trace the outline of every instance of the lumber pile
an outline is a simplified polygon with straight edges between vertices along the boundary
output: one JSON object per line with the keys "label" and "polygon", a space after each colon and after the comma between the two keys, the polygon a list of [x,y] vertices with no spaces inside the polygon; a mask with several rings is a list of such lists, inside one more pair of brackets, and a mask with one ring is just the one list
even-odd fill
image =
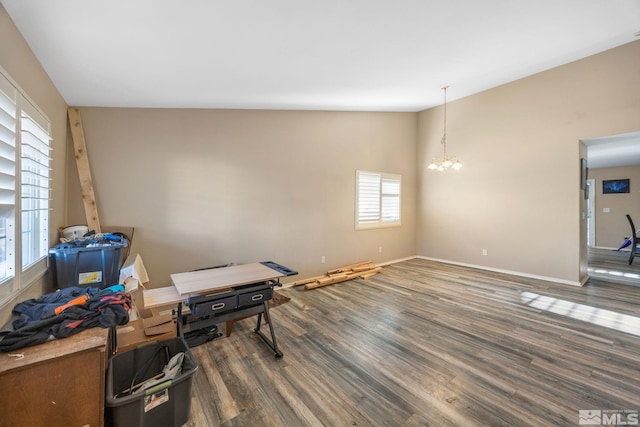
{"label": "lumber pile", "polygon": [[328,271],[325,275],[310,278],[294,282],[293,286],[305,285],[305,290],[314,289],[320,287],[329,285],[358,278],[363,279],[367,279],[382,270],[382,267],[376,267],[371,260],[349,265]]}

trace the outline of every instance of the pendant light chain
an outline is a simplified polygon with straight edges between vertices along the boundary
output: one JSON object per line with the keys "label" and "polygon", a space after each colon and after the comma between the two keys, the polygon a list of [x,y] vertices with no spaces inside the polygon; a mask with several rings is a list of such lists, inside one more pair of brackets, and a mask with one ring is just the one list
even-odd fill
{"label": "pendant light chain", "polygon": [[434,160],[428,165],[428,169],[432,170],[445,171],[449,169],[458,170],[462,167],[462,163],[456,158],[455,163],[448,158],[446,141],[447,135],[446,127],[447,123],[447,102],[446,93],[449,86],[445,86],[441,88],[444,92],[444,106],[443,129],[443,135],[441,140],[441,144],[443,147],[443,158],[439,161]]}

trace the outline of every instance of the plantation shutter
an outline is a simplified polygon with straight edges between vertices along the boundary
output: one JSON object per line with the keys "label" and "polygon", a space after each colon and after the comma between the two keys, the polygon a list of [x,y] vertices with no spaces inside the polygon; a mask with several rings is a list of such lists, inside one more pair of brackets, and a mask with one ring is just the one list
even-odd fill
{"label": "plantation shutter", "polygon": [[49,227],[48,223],[51,186],[49,122],[30,104],[25,102],[21,112],[21,191],[22,233],[22,267],[24,268],[45,257],[48,251],[48,243]]}
{"label": "plantation shutter", "polygon": [[360,223],[376,222],[380,220],[380,185],[381,179],[379,174],[363,172],[359,170],[358,177],[358,213],[357,222]]}
{"label": "plantation shutter", "polygon": [[381,218],[383,222],[390,222],[399,221],[400,217],[400,181],[397,179],[391,179],[387,178],[382,180],[381,199],[382,197],[381,208],[382,211]]}
{"label": "plantation shutter", "polygon": [[0,74],[0,282],[4,285],[0,296],[12,290],[12,286],[8,286],[7,280],[15,276],[15,234],[14,221],[16,198],[15,190],[16,180],[15,164],[16,160],[17,99],[17,90],[5,77]]}

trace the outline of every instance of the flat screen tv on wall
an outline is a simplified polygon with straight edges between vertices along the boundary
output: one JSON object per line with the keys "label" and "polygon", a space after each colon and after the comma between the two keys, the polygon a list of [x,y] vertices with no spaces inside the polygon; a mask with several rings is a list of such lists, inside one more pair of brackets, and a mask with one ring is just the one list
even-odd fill
{"label": "flat screen tv on wall", "polygon": [[630,179],[616,179],[614,180],[603,180],[603,194],[611,194],[626,193],[630,193]]}

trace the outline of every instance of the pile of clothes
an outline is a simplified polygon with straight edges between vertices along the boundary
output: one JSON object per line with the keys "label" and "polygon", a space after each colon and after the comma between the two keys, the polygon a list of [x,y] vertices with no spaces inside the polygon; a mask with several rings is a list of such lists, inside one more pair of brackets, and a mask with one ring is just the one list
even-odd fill
{"label": "pile of clothes", "polygon": [[130,294],[126,293],[123,285],[116,285],[103,289],[95,287],[77,286],[68,287],[46,295],[19,303],[13,308],[14,319],[0,332],[0,352],[6,352],[42,343],[54,339],[68,337],[88,328],[97,327],[107,328],[128,323],[132,302]]}

